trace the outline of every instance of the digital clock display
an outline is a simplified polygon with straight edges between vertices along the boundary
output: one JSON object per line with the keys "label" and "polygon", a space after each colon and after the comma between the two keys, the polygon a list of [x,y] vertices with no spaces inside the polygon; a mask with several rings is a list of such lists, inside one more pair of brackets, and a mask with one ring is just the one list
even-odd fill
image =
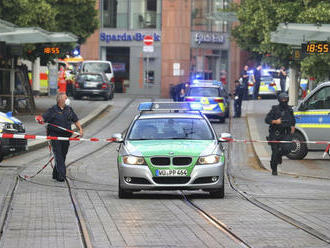
{"label": "digital clock display", "polygon": [[308,42],[307,44],[303,44],[302,47],[303,53],[310,54],[316,54],[329,53],[329,42]]}
{"label": "digital clock display", "polygon": [[60,52],[60,48],[58,47],[46,47],[43,49],[45,55],[46,54],[59,54]]}

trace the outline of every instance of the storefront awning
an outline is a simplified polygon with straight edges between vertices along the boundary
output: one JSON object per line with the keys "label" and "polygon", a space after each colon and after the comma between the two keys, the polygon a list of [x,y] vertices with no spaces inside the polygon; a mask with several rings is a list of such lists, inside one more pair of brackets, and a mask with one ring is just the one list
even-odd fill
{"label": "storefront awning", "polygon": [[4,41],[8,44],[23,44],[46,43],[57,43],[76,42],[78,37],[70,33],[58,32],[49,32],[43,29],[36,27],[28,27],[20,28],[13,24],[0,19],[0,41]]}
{"label": "storefront awning", "polygon": [[277,28],[276,32],[271,32],[271,42],[285,44],[295,46],[301,46],[301,44],[310,41],[330,41],[330,24],[322,24],[318,25],[314,24],[306,24],[290,23],[286,24],[284,23],[280,23]]}

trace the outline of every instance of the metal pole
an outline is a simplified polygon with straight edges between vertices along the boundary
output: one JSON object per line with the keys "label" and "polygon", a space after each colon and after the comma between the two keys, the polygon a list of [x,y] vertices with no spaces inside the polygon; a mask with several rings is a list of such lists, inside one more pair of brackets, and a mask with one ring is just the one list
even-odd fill
{"label": "metal pole", "polygon": [[149,88],[150,87],[149,82],[149,55],[147,55],[147,59],[146,72],[147,72],[146,79],[147,87]]}
{"label": "metal pole", "polygon": [[15,81],[15,74],[14,63],[14,59],[13,57],[11,62],[10,79],[10,83],[11,99],[11,111],[14,112],[14,97]]}

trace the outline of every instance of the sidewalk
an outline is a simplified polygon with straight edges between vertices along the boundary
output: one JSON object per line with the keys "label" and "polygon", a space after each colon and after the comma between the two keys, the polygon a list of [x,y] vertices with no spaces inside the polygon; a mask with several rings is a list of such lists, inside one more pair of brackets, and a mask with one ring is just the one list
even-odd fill
{"label": "sidewalk", "polygon": [[[324,177],[330,178],[330,174],[329,159],[328,155],[324,160],[322,156],[324,152],[313,152],[308,153],[306,157],[302,160],[291,160],[284,156],[282,164],[278,166],[278,170],[280,173],[305,175],[309,176],[326,178]],[[279,102],[275,99],[264,99],[262,100],[252,100],[243,102],[242,110],[243,114],[247,116],[247,121],[250,134],[250,138],[253,140],[266,140],[266,136],[268,135],[268,126],[264,120],[266,115],[271,108],[272,105],[275,105]],[[271,151],[270,146],[266,143],[253,143],[253,146],[261,166],[270,171],[270,163]],[[239,138],[234,136],[233,134],[234,138]]]}
{"label": "sidewalk", "polygon": [[[82,126],[84,127],[91,121],[111,106],[111,101],[104,101],[97,98],[93,99],[83,100],[73,100],[70,96],[71,104],[73,109],[77,115]],[[38,124],[35,120],[35,116],[29,113],[25,114],[19,114],[13,115],[23,123],[26,130],[26,134],[41,135],[43,136],[46,135],[46,125],[42,125]],[[56,96],[41,96],[39,97],[35,97],[36,110],[36,114],[42,114],[50,107],[56,104]],[[28,149],[31,150],[42,146],[47,143],[47,141],[41,140],[28,140]],[[74,124],[72,128],[75,128]]]}

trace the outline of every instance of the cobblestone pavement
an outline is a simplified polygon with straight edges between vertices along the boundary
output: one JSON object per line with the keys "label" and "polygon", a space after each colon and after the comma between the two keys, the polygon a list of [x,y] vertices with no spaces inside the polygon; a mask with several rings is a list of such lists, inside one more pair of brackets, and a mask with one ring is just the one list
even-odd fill
{"label": "cobblestone pavement", "polygon": [[[69,179],[74,187],[73,191],[86,224],[92,247],[240,247],[238,243],[231,239],[203,217],[184,201],[179,191],[145,192],[138,193],[131,199],[119,199],[117,195],[117,186],[118,178],[116,160],[116,152],[117,144],[111,144],[79,142],[72,142],[67,160]],[[83,247],[81,236],[66,186],[51,179],[51,170],[48,166],[42,173],[30,181],[20,181],[17,187],[5,227],[0,242],[0,247]],[[283,175],[275,177],[259,167],[251,145],[234,144],[230,156],[229,171],[235,185],[260,201],[312,227],[326,235],[329,228],[329,181]],[[201,191],[195,192],[186,192],[193,202],[222,222],[252,247],[329,247],[329,245],[248,202],[229,186],[226,179],[226,195],[224,199],[210,199],[207,193]],[[127,105],[132,99],[122,97],[114,100],[112,109],[105,112],[85,129],[85,137],[110,137],[113,133],[122,132],[128,125],[135,114],[137,105],[142,99],[135,100],[132,105]],[[17,169],[23,169],[21,175],[31,175],[39,169],[49,156],[46,148],[5,160],[0,169],[0,195],[2,210],[13,183]],[[234,119],[232,132],[234,136],[248,137],[246,118]],[[214,123],[217,134],[227,130],[227,125]]]}

